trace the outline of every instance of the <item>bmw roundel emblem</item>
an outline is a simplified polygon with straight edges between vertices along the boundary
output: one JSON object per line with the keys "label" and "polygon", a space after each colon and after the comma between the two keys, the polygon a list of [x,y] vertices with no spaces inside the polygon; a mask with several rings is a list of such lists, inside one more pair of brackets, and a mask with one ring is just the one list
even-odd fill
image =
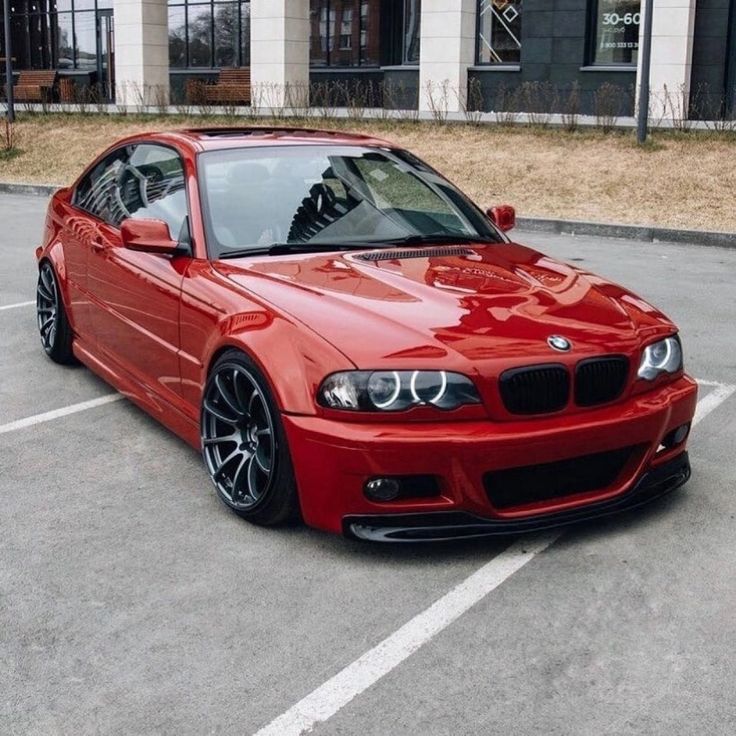
{"label": "bmw roundel emblem", "polygon": [[552,335],[547,340],[549,346],[554,349],[562,352],[566,352],[570,350],[572,346],[570,341],[564,337],[557,335]]}

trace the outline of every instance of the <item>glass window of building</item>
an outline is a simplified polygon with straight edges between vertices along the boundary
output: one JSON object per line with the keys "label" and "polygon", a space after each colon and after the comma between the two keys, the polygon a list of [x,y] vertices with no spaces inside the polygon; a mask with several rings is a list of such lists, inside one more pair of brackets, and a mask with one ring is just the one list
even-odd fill
{"label": "glass window of building", "polygon": [[478,34],[477,63],[482,64],[519,64],[521,57],[521,39],[523,11],[523,0],[479,0],[478,11]]}
{"label": "glass window of building", "polygon": [[592,3],[593,14],[592,63],[601,65],[637,65],[639,38],[639,28],[641,17],[640,0],[597,0]]}
{"label": "glass window of building", "polygon": [[313,67],[376,67],[382,65],[417,64],[419,59],[419,37],[421,0],[398,0],[388,3],[377,0],[310,0],[310,62]]}
{"label": "glass window of building", "polygon": [[245,67],[250,65],[250,0],[195,2],[184,0],[169,0],[168,15],[169,37],[169,63],[171,68],[206,68]]}
{"label": "glass window of building", "polygon": [[100,11],[110,7],[110,0],[38,0],[10,0],[11,38],[15,69],[50,69],[87,71],[93,73],[99,71],[100,43],[97,22]]}

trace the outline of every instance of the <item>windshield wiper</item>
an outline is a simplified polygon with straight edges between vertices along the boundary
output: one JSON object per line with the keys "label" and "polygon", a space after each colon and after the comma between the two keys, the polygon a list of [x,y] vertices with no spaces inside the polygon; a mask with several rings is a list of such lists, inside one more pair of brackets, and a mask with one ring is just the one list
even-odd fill
{"label": "windshield wiper", "polygon": [[499,244],[499,240],[488,236],[461,234],[437,233],[433,234],[417,234],[399,238],[382,241],[393,246],[417,245],[452,244],[468,243]]}
{"label": "windshield wiper", "polygon": [[330,252],[345,250],[364,250],[376,246],[370,243],[320,243],[297,242],[293,243],[276,243],[266,246],[224,251],[218,255],[218,259],[245,257],[255,255],[280,255],[293,253]]}

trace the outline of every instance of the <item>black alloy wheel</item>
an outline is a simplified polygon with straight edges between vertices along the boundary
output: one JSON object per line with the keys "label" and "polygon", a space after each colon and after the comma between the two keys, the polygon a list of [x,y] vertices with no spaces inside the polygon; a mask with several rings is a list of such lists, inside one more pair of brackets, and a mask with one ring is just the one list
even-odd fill
{"label": "black alloy wheel", "polygon": [[265,525],[274,525],[298,515],[298,502],[289,452],[278,412],[265,381],[256,367],[243,353],[233,350],[222,355],[212,369],[205,388],[201,411],[201,441],[205,464],[220,499],[231,509],[248,520]]}
{"label": "black alloy wheel", "polygon": [[45,352],[54,361],[63,364],[71,364],[76,362],[72,349],[73,334],[66,314],[57,279],[52,266],[47,260],[40,265],[36,299],[38,329]]}

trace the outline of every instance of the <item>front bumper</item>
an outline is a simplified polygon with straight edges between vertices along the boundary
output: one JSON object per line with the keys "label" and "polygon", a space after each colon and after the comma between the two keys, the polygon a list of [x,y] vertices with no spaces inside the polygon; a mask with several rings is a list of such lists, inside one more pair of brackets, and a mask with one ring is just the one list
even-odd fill
{"label": "front bumper", "polygon": [[691,473],[688,452],[684,452],[662,465],[645,473],[630,491],[608,501],[588,505],[566,512],[539,515],[516,520],[502,520],[485,518],[462,512],[444,512],[375,516],[347,516],[343,521],[343,532],[347,536],[370,541],[394,542],[442,541],[535,532],[602,517],[639,507],[674,490],[687,482]]}
{"label": "front bumper", "polygon": [[[657,452],[661,441],[671,430],[692,420],[697,400],[697,384],[686,375],[675,381],[612,405],[573,413],[503,422],[485,420],[402,423],[340,421],[314,416],[282,415],[295,472],[303,516],[308,525],[369,539],[439,539],[536,530],[601,515],[636,506],[685,482],[690,472],[684,443],[666,452]],[[495,509],[483,483],[486,473],[534,464],[542,464],[629,447],[638,448],[616,478],[605,488]],[[379,503],[366,498],[362,490],[367,479],[386,475],[433,475],[440,483],[439,496]]]}

